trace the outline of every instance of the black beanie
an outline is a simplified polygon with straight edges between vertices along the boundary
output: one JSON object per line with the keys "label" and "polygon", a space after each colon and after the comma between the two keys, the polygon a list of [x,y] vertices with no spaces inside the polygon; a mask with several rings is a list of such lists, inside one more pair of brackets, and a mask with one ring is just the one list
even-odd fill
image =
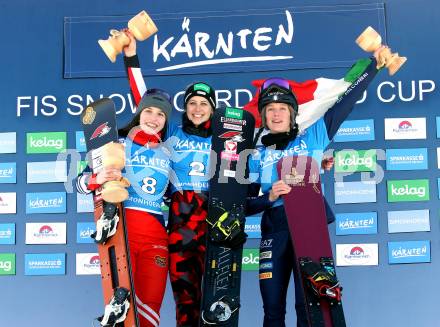
{"label": "black beanie", "polygon": [[216,107],[216,100],[215,91],[212,87],[205,83],[201,82],[198,82],[191,85],[186,89],[184,99],[184,105],[185,111],[188,101],[194,96],[199,96],[203,97],[208,100],[213,109],[213,111]]}

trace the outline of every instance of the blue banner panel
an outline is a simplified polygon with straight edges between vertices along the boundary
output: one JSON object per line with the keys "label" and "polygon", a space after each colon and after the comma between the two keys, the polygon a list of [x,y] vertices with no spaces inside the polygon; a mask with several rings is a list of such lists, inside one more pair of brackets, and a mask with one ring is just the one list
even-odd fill
{"label": "blue banner panel", "polygon": [[61,275],[65,275],[65,261],[66,257],[65,253],[49,253],[45,254],[25,254],[24,265],[25,263],[25,275]]}
{"label": "blue banner panel", "polygon": [[66,182],[67,178],[67,165],[66,161],[50,161],[46,162],[27,162],[27,183],[47,183]]}
{"label": "blue banner panel", "polygon": [[387,170],[423,170],[428,169],[428,152],[427,148],[414,148],[410,149],[386,149],[386,164]]}
{"label": "blue banner panel", "polygon": [[[348,67],[361,56],[362,50],[353,42],[367,26],[371,26],[386,38],[384,3],[373,4],[318,6],[297,6],[284,8],[157,14],[150,15],[158,28],[158,33],[143,42],[139,43],[138,51],[144,75],[164,75],[241,72],[333,67]],[[126,75],[120,55],[115,66],[109,61],[97,43],[98,39],[107,39],[110,29],[120,29],[126,27],[128,21],[135,15],[117,16],[66,17],[64,23],[65,49],[64,78],[99,77],[118,77]]]}
{"label": "blue banner panel", "polygon": [[427,263],[431,262],[430,244],[430,240],[424,240],[422,241],[415,241],[393,242],[388,242],[388,259],[390,264],[409,263]]}
{"label": "blue banner panel", "polygon": [[335,136],[333,140],[336,142],[345,142],[366,141],[370,141],[375,140],[374,121],[373,119],[369,119],[365,120],[349,120],[342,123]]}
{"label": "blue banner panel", "polygon": [[363,203],[376,202],[376,182],[337,182],[334,184],[335,196],[335,204],[352,203]]}
{"label": "blue banner panel", "polygon": [[253,216],[249,217],[246,217],[245,231],[248,235],[248,238],[253,239],[257,239],[261,238],[261,217],[259,216]]}
{"label": "blue banner panel", "polygon": [[430,231],[430,221],[429,210],[419,210],[397,211],[388,211],[388,232],[392,233],[415,232]]}
{"label": "blue banner panel", "polygon": [[93,222],[78,222],[77,225],[77,235],[76,237],[77,243],[94,243],[94,239],[90,236],[95,232],[96,228],[96,224]]}
{"label": "blue banner panel", "polygon": [[346,213],[336,214],[336,235],[347,235],[370,234],[377,234],[377,212],[360,212],[356,213]]}
{"label": "blue banner panel", "polygon": [[66,192],[42,192],[40,193],[26,193],[26,214],[51,213],[66,213]]}
{"label": "blue banner panel", "polygon": [[14,162],[8,162],[6,163],[0,163],[0,184],[5,183],[10,183],[15,184],[16,182],[16,163]]}
{"label": "blue banner panel", "polygon": [[2,245],[11,244],[15,244],[16,237],[15,236],[16,232],[15,227],[15,223],[1,223],[0,226],[0,244]]}
{"label": "blue banner panel", "polygon": [[8,132],[6,133],[0,133],[0,153],[4,154],[9,153],[16,153],[16,132]]}

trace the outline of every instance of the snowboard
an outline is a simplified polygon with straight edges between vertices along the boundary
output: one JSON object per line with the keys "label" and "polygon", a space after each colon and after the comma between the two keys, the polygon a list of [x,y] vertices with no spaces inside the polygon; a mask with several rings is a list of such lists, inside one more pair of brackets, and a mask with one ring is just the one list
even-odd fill
{"label": "snowboard", "polygon": [[230,241],[236,239],[237,234],[244,233],[245,211],[248,184],[243,180],[247,178],[247,160],[251,152],[255,122],[254,118],[250,112],[235,108],[226,107],[216,109],[212,121],[212,150],[210,160],[210,172],[214,172],[210,182],[207,223],[208,227],[207,247],[205,261],[205,269],[202,288],[202,298],[200,326],[238,326],[238,321],[240,302],[240,290],[241,268],[243,244],[234,246]]}
{"label": "snowboard", "polygon": [[[118,303],[128,298],[129,304],[129,308],[125,320],[116,324],[115,326],[122,327],[138,327],[138,321],[135,302],[134,287],[132,278],[130,261],[122,203],[112,204],[103,201],[101,194],[101,189],[97,189],[94,193],[93,197],[94,205],[94,218],[96,223],[102,215],[104,211],[111,215],[115,213],[119,216],[119,222],[117,226],[116,233],[112,236],[103,244],[98,244],[98,249],[100,261],[102,290],[105,304],[107,305],[111,302]],[[118,142],[118,128],[117,130],[115,107],[114,102],[106,97],[88,105],[81,115],[81,122],[84,133],[87,151],[89,166],[95,174],[102,168],[102,160],[101,151],[103,146],[110,142]]]}
{"label": "snowboard", "polygon": [[321,187],[320,174],[320,166],[312,157],[304,156],[283,157],[278,163],[277,168],[280,179],[284,180],[292,189],[288,194],[283,195],[283,199],[298,270],[301,274],[301,283],[305,296],[309,327],[346,327],[341,298],[341,288],[336,277],[333,257]]}

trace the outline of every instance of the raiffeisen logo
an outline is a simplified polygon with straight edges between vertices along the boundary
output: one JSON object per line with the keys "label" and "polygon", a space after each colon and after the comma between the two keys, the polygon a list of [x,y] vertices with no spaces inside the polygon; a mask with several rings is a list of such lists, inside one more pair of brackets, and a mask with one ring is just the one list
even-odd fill
{"label": "raiffeisen logo", "polygon": [[336,244],[336,261],[338,266],[349,266],[378,265],[378,243],[373,243],[371,244]]}
{"label": "raiffeisen logo", "polygon": [[43,237],[56,236],[51,226],[47,225],[44,225],[39,229],[38,233],[34,234],[37,237]]}
{"label": "raiffeisen logo", "polygon": [[404,121],[403,121],[399,124],[398,129],[401,130],[407,130],[411,128],[412,126],[411,122],[410,122],[406,120]]}
{"label": "raiffeisen logo", "polygon": [[100,260],[99,255],[95,255],[90,258],[89,262],[85,263],[84,262],[84,267],[90,269],[95,269],[100,267]]}
{"label": "raiffeisen logo", "polygon": [[[167,71],[176,70],[194,67],[243,62],[264,62],[286,60],[294,58],[290,55],[271,55],[274,49],[279,48],[284,49],[293,43],[294,29],[293,19],[292,15],[289,11],[284,10],[284,19],[270,25],[277,26],[277,28],[267,27],[259,27],[253,30],[246,28],[234,31],[228,30],[210,33],[201,30],[203,25],[201,19],[193,19],[198,23],[194,29],[190,18],[184,16],[181,27],[183,33],[180,37],[170,36],[163,38],[164,33],[154,34],[153,53],[153,62],[155,63],[159,61],[171,63],[174,59],[183,63],[161,67],[156,71]],[[243,52],[251,54],[249,56],[243,55]]]}
{"label": "raiffeisen logo", "polygon": [[358,246],[353,248],[352,248],[350,252],[350,256],[356,258],[362,257],[365,256],[364,250],[360,247]]}

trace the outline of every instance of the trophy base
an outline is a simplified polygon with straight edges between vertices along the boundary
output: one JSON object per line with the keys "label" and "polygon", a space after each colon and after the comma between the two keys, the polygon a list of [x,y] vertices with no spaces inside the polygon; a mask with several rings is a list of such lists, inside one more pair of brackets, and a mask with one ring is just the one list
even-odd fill
{"label": "trophy base", "polygon": [[404,65],[407,60],[407,58],[405,57],[400,57],[396,54],[397,55],[393,56],[389,63],[387,63],[386,67],[387,67],[389,71],[389,75],[393,75]]}
{"label": "trophy base", "polygon": [[129,198],[128,197],[128,192],[124,186],[120,181],[112,181],[104,184],[103,187],[102,194],[101,194],[104,201],[111,203],[119,203],[124,201]]}

